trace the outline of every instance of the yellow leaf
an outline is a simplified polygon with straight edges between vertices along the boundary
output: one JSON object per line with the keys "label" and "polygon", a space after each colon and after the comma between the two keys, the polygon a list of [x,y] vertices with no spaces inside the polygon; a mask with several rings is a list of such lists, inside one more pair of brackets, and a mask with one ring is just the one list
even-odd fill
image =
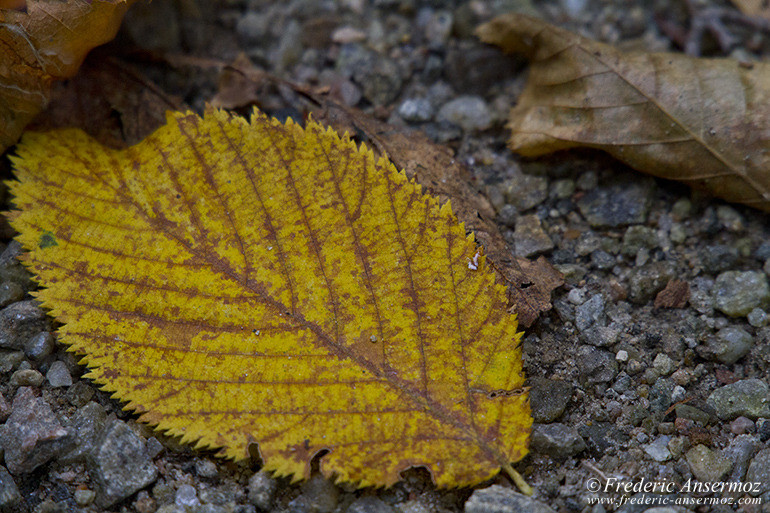
{"label": "yellow leaf", "polygon": [[10,184],[18,209],[9,215],[28,253],[24,259],[43,286],[37,297],[62,324],[61,340],[86,357],[90,377],[142,415],[140,419],[198,446],[221,448],[220,455],[236,459],[248,458],[248,445],[257,442],[267,470],[296,478],[309,477],[311,458],[322,451],[321,472],[358,485],[393,485],[404,468],[425,465],[439,486],[470,485],[488,479],[525,455],[531,420],[524,385],[516,319],[507,313],[504,292],[472,238],[466,236],[447,203],[442,206],[385,160],[375,161],[372,152],[311,121],[305,129],[289,121],[284,125],[256,113],[251,122],[216,111],[202,119],[193,114],[169,114],[168,124],[136,146],[120,151],[102,147],[78,130],[26,135],[14,160],[19,181]]}

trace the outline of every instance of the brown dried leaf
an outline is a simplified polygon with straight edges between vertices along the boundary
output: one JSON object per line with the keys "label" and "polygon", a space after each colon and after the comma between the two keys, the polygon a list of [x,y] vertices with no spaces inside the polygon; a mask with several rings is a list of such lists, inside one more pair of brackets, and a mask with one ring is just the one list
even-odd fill
{"label": "brown dried leaf", "polygon": [[507,51],[523,53],[531,60],[530,77],[517,105],[512,109],[509,125],[512,131],[510,147],[524,156],[536,156],[573,147],[589,147],[603,150],[638,170],[660,177],[678,180],[710,192],[727,200],[746,204],[764,210],[770,209],[770,63],[755,63],[749,68],[731,59],[700,59],[673,53],[623,53],[611,46],[591,40],[525,15],[508,14],[497,18],[477,29],[480,39],[500,46]]}
{"label": "brown dried leaf", "polygon": [[749,16],[754,16],[764,18],[770,20],[770,4],[765,0],[731,0],[732,3],[743,13]]}
{"label": "brown dried leaf", "polygon": [[38,115],[28,128],[41,131],[67,127],[80,128],[103,144],[115,148],[121,148],[139,142],[166,122],[165,114],[167,110],[180,110],[183,103],[178,99],[167,95],[148,79],[125,62],[97,51],[92,53],[85,61],[76,76],[69,80],[55,84],[51,92],[51,100],[47,108]]}
{"label": "brown dried leaf", "polygon": [[422,185],[443,202],[450,200],[454,211],[467,230],[475,232],[477,240],[482,244],[493,267],[509,286],[509,301],[517,313],[520,323],[527,328],[538,318],[539,314],[551,308],[551,291],[564,283],[563,276],[544,257],[534,261],[514,256],[494,221],[495,213],[487,198],[471,186],[469,170],[454,157],[450,149],[434,143],[423,133],[383,123],[360,111],[323,99],[314,97],[322,104],[322,108],[313,113],[316,118],[331,126],[341,133],[347,132],[367,141],[382,154],[386,155],[399,169],[403,169],[410,178],[414,177]]}
{"label": "brown dried leaf", "polygon": [[689,300],[690,294],[689,284],[687,282],[682,280],[673,279],[668,282],[665,288],[658,293],[654,301],[655,308],[684,308]]}
{"label": "brown dried leaf", "polygon": [[95,0],[89,3],[78,0],[32,0],[27,3],[25,11],[0,9],[0,151],[15,143],[24,128],[47,103],[53,81],[73,76],[89,51],[113,38],[128,7],[135,0]]}

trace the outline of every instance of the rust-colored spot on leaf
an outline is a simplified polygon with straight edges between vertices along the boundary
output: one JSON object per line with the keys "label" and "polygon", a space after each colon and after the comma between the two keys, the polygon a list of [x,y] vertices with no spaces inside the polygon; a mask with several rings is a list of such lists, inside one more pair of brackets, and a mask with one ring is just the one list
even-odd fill
{"label": "rust-colored spot on leaf", "polygon": [[[471,485],[487,479],[525,456],[531,421],[524,385],[516,318],[506,312],[505,290],[448,205],[429,195],[386,160],[311,121],[305,129],[293,123],[282,124],[257,113],[250,122],[213,110],[203,120],[191,113],[169,115],[168,124],[137,145],[120,151],[103,147],[77,129],[25,136],[14,159],[18,181],[10,184],[18,210],[9,215],[28,253],[25,262],[41,281],[40,300],[63,324],[60,339],[85,356],[92,378],[140,413],[141,419],[200,447],[218,447],[221,455],[236,459],[249,458],[249,444],[256,441],[267,470],[297,478],[309,476],[311,458],[328,449],[319,461],[323,474],[360,485],[392,485],[406,466],[426,466],[439,486]],[[70,232],[56,231],[57,245],[41,249],[38,244],[47,229],[67,225]]]}

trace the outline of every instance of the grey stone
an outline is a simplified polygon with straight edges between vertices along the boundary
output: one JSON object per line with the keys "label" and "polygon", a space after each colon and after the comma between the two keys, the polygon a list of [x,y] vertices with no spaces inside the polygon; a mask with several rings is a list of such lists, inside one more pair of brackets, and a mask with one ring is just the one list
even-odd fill
{"label": "grey stone", "polygon": [[501,185],[502,190],[507,202],[511,204],[521,211],[526,211],[542,203],[548,196],[548,181],[546,177],[538,176],[517,172],[515,176],[504,181]]}
{"label": "grey stone", "polygon": [[401,118],[409,122],[426,122],[431,120],[435,114],[433,105],[430,100],[423,98],[407,98],[398,106],[398,113]]}
{"label": "grey stone", "polygon": [[707,399],[707,404],[715,410],[720,419],[731,420],[741,415],[753,419],[761,417],[770,417],[770,389],[767,384],[757,378],[750,378],[726,385],[714,391]]}
{"label": "grey stone", "polygon": [[767,313],[763,310],[759,308],[754,308],[747,316],[747,320],[751,326],[759,328],[764,327],[768,322],[768,317]]}
{"label": "grey stone", "polygon": [[627,256],[635,256],[641,248],[652,249],[657,245],[657,238],[655,230],[643,225],[635,225],[629,227],[626,231],[623,238],[621,248],[621,253]]}
{"label": "grey stone", "polygon": [[601,249],[591,252],[591,265],[597,269],[604,270],[611,269],[616,263],[616,258],[612,255]]}
{"label": "grey stone", "polygon": [[546,505],[529,497],[516,492],[512,489],[497,485],[493,485],[487,488],[475,490],[466,503],[464,509],[465,513],[555,513],[553,509]]}
{"label": "grey stone", "polygon": [[303,49],[302,36],[302,29],[299,23],[295,20],[291,20],[285,25],[276,50],[273,61],[277,70],[285,70],[297,63],[301,58]]}
{"label": "grey stone", "polygon": [[581,332],[581,340],[587,344],[599,347],[605,347],[610,346],[616,343],[619,337],[621,332],[619,329],[609,326],[594,326]]}
{"label": "grey stone", "polygon": [[732,471],[729,477],[729,481],[743,482],[752,457],[762,446],[761,442],[755,436],[744,434],[735,437],[723,451],[723,455],[733,463]]}
{"label": "grey stone", "polygon": [[53,458],[63,450],[70,441],[70,434],[60,423],[49,406],[43,399],[36,397],[32,388],[26,387],[20,387],[17,392],[12,405],[12,412],[5,425],[3,435],[0,440],[5,451],[5,461],[9,471],[15,475],[32,472],[36,468]]}
{"label": "grey stone", "polygon": [[645,304],[654,298],[656,294],[662,290],[671,279],[675,277],[675,271],[673,265],[669,262],[662,261],[660,262],[654,262],[632,270],[628,280],[628,297],[629,301],[635,304]]}
{"label": "grey stone", "polygon": [[72,385],[72,378],[66,365],[64,362],[57,360],[51,366],[46,374],[46,378],[52,387],[68,387]]}
{"label": "grey stone", "polygon": [[295,500],[302,501],[306,504],[312,505],[314,511],[318,513],[331,513],[335,508],[339,500],[339,491],[332,481],[317,473],[302,485],[302,494]]}
{"label": "grey stone", "polygon": [[370,66],[356,68],[352,76],[356,82],[361,85],[363,96],[375,106],[385,105],[390,103],[398,97],[402,86],[403,80],[401,72],[397,64],[392,60],[374,53]]}
{"label": "grey stone", "polygon": [[664,412],[670,407],[672,402],[671,398],[674,387],[674,385],[670,380],[663,378],[658,378],[652,386],[649,391],[650,410],[654,412]]}
{"label": "grey stone", "polygon": [[25,343],[33,336],[42,331],[46,331],[49,326],[49,322],[45,313],[34,300],[28,300],[14,303],[0,311],[0,347],[12,349],[22,349]]}
{"label": "grey stone", "polygon": [[567,458],[578,454],[587,448],[585,442],[575,428],[559,423],[552,423],[550,424],[533,424],[530,442],[530,448],[533,452],[548,455],[554,458]]}
{"label": "grey stone", "polygon": [[90,402],[78,409],[67,424],[67,428],[72,434],[77,443],[72,445],[59,459],[64,463],[83,462],[93,449],[104,424],[107,415],[103,407],[95,402]]}
{"label": "grey stone", "polygon": [[726,364],[731,365],[750,352],[753,345],[753,339],[751,335],[742,328],[729,326],[718,331],[714,339],[713,352],[717,360]]}
{"label": "grey stone", "polygon": [[8,281],[0,283],[0,308],[3,308],[11,304],[22,300],[25,295],[25,291],[19,283],[12,281]]}
{"label": "grey stone", "polygon": [[716,210],[716,215],[718,220],[722,227],[732,232],[738,232],[744,230],[744,220],[740,213],[733,208],[727,205],[719,205]]}
{"label": "grey stone", "polygon": [[19,490],[13,478],[5,468],[0,465],[0,512],[5,513],[15,513],[21,510],[20,509],[22,499]]}
{"label": "grey stone", "polygon": [[698,253],[699,257],[705,271],[709,273],[717,273],[731,268],[737,262],[738,256],[738,252],[736,248],[732,246],[722,245],[712,245],[702,248]]}
{"label": "grey stone", "polygon": [[678,404],[675,410],[677,417],[691,420],[705,426],[710,422],[711,416],[706,412],[700,409],[687,404]]}
{"label": "grey stone", "polygon": [[25,359],[24,353],[21,351],[8,351],[0,350],[0,374],[6,374],[17,368]]}
{"label": "grey stone", "polygon": [[714,482],[719,481],[731,470],[732,465],[729,460],[719,453],[699,444],[686,452],[686,460],[694,476],[701,482]]}
{"label": "grey stone", "polygon": [[613,353],[591,346],[580,346],[577,352],[577,361],[580,374],[579,379],[585,384],[592,384],[603,383],[613,380],[617,371],[617,362]]}
{"label": "grey stone", "polygon": [[728,271],[719,275],[716,279],[711,293],[715,300],[715,307],[727,315],[735,317],[740,316],[745,316],[755,308],[764,308],[770,305],[770,288],[765,274],[761,272],[747,271]]}
{"label": "grey stone", "polygon": [[34,289],[36,286],[33,281],[31,275],[23,266],[18,259],[23,253],[23,249],[18,241],[12,240],[0,256],[0,282],[4,283],[9,282],[13,282],[19,285],[22,290],[26,291]]}
{"label": "grey stone", "polygon": [[606,322],[605,307],[605,302],[602,294],[596,294],[580,305],[576,307],[575,314],[575,325],[579,331],[583,331],[595,325],[602,325]]}
{"label": "grey stone", "polygon": [[192,508],[200,504],[195,487],[188,484],[182,484],[176,491],[174,503],[183,508]]}
{"label": "grey stone", "polygon": [[81,407],[89,402],[95,393],[94,388],[89,385],[84,381],[77,381],[66,391],[66,399],[74,406]]}
{"label": "grey stone", "polygon": [[653,362],[653,368],[658,374],[662,376],[666,376],[670,374],[675,370],[676,364],[669,356],[664,353],[658,353],[655,358]]}
{"label": "grey stone", "polygon": [[10,386],[26,386],[39,387],[43,382],[45,378],[40,372],[34,369],[19,369],[12,374],[10,381]]}
{"label": "grey stone", "polygon": [[668,448],[668,444],[671,439],[670,436],[663,435],[657,437],[654,441],[644,446],[643,448],[646,454],[654,460],[658,462],[664,462],[671,458],[671,453]]}
{"label": "grey stone", "polygon": [[252,11],[248,11],[244,15],[239,17],[236,26],[236,34],[246,43],[257,43],[269,35],[269,18],[263,14]]}
{"label": "grey stone", "polygon": [[530,388],[529,398],[532,416],[535,423],[547,424],[555,421],[563,414],[566,407],[571,398],[573,390],[573,386],[568,382],[560,380],[552,380],[540,377],[529,379]]}
{"label": "grey stone", "polygon": [[106,508],[130,496],[139,490],[151,484],[157,479],[158,469],[148,457],[145,441],[130,428],[124,421],[114,420],[106,426],[96,442],[95,446],[88,456],[88,464],[91,476],[98,488],[97,493],[97,503],[102,507]]}
{"label": "grey stone", "polygon": [[468,132],[488,129],[492,124],[492,117],[490,109],[484,99],[478,96],[460,96],[445,104],[440,108],[436,116],[437,121],[445,121],[456,125]]}
{"label": "grey stone", "polygon": [[[212,461],[208,459],[198,459],[195,463],[196,474],[202,477],[207,478],[213,478],[217,477],[218,473],[217,465]],[[148,441],[148,450],[149,448],[149,439]]]}
{"label": "grey stone", "polygon": [[251,503],[261,509],[266,510],[272,509],[273,500],[278,484],[276,480],[272,478],[269,474],[263,471],[255,473],[249,480],[248,487],[248,498]]}
{"label": "grey stone", "polygon": [[55,345],[55,341],[53,335],[49,332],[40,332],[29,339],[24,345],[24,351],[27,357],[31,358],[33,360],[40,360],[48,356],[53,352]]}
{"label": "grey stone", "polygon": [[95,499],[96,494],[93,490],[83,489],[77,489],[74,493],[74,498],[77,504],[82,507],[87,506],[92,503]]}
{"label": "grey stone", "polygon": [[[760,483],[759,488],[759,493],[764,493],[770,491],[770,448],[766,448],[758,452],[751,461],[751,462],[747,471],[745,481],[752,483]],[[752,496],[757,494],[752,492]]]}
{"label": "grey stone", "polygon": [[617,227],[632,224],[640,224],[646,221],[651,196],[654,185],[653,180],[641,178],[635,175],[623,174],[614,177],[597,187],[591,189],[581,198],[577,202],[578,208],[591,226],[602,227]]}
{"label": "grey stone", "polygon": [[501,223],[512,228],[516,226],[516,222],[519,215],[518,211],[514,205],[510,204],[504,204],[501,208],[498,213],[498,217]]}
{"label": "grey stone", "polygon": [[536,214],[520,216],[517,220],[514,235],[515,250],[516,255],[527,258],[552,249],[554,246],[553,242],[548,235],[543,229],[540,221]]}
{"label": "grey stone", "polygon": [[371,497],[364,497],[357,499],[348,506],[346,513],[397,513],[397,511],[392,507],[378,498],[369,496]]}

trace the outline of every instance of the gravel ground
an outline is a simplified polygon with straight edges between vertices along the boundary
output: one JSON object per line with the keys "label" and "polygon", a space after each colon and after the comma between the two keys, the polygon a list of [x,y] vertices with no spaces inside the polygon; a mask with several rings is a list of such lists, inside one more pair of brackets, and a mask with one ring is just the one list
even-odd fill
{"label": "gravel ground", "polygon": [[[554,308],[526,332],[523,345],[535,424],[530,455],[516,466],[536,491],[532,499],[518,495],[504,476],[471,490],[437,490],[422,469],[406,471],[402,482],[387,490],[357,490],[334,485],[317,475],[307,483],[293,484],[258,472],[258,466],[220,461],[153,432],[81,376],[85,370],[55,341],[55,326],[27,295],[36,285],[15,259],[20,249],[6,225],[0,264],[0,414],[4,467],[0,467],[0,511],[31,513],[124,511],[142,513],[239,513],[274,512],[401,513],[569,511],[770,511],[770,287],[770,216],[701,195],[675,183],[645,177],[597,152],[575,151],[535,160],[522,160],[505,149],[505,117],[525,79],[525,63],[479,43],[472,36],[473,27],[496,14],[515,9],[538,14],[555,23],[627,49],[668,50],[674,47],[653,22],[656,13],[686,25],[688,19],[680,2],[627,3],[621,0],[571,0],[532,3],[522,0],[477,0],[454,2],[408,0],[268,1],[226,0],[211,5],[193,0],[155,0],[150,4],[137,4],[126,19],[119,41],[135,44],[155,55],[187,55],[230,63],[242,51],[257,65],[298,83],[327,86],[336,98],[394,124],[421,127],[432,139],[453,147],[497,209],[501,226],[518,255],[543,255],[563,272],[568,283],[554,293]],[[217,67],[178,65],[147,59],[140,69],[167,91],[199,110],[217,92]],[[683,486],[692,478],[704,482],[733,481],[760,484],[748,493],[717,493],[716,497],[759,498],[756,505],[684,506],[674,504],[674,498],[705,496]],[[591,480],[636,484],[664,480],[677,483],[676,494],[594,493]],[[260,97],[262,107],[277,117],[297,116],[300,102],[286,90]],[[674,278],[682,281],[677,298],[690,297],[680,308],[655,308],[656,295]],[[732,52],[741,59],[759,59],[769,51],[756,36],[735,30],[744,45]],[[594,504],[594,498],[623,498],[648,499],[647,504]],[[715,52],[713,43],[704,41],[704,52]],[[669,499],[667,507],[651,501]]]}

